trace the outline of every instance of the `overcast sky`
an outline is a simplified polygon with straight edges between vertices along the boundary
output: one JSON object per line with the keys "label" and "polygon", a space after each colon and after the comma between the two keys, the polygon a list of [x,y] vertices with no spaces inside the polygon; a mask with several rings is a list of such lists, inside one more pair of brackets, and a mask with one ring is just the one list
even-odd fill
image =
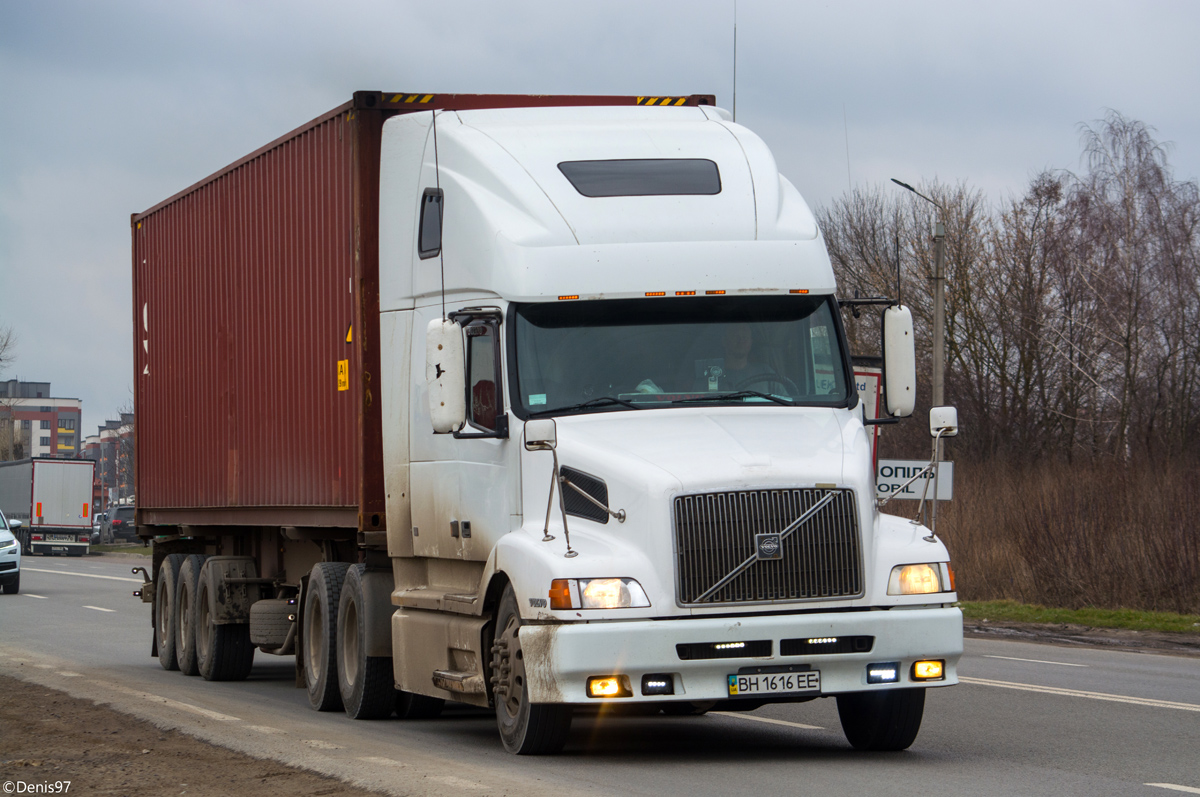
{"label": "overcast sky", "polygon": [[[0,377],[52,382],[53,395],[83,398],[86,434],[132,398],[132,330],[129,218],[283,133],[349,99],[354,90],[490,93],[716,94],[720,106],[733,109],[733,0],[555,2],[427,1],[204,0],[200,2],[0,0],[0,326],[12,326],[19,337],[16,363]],[[814,207],[828,203],[854,185],[940,180],[975,185],[995,203],[1022,191],[1031,175],[1045,168],[1079,168],[1079,128],[1112,108],[1155,127],[1181,180],[1200,177],[1200,2],[1184,2],[833,2],[737,1],[737,118],[770,144],[783,170]]]}

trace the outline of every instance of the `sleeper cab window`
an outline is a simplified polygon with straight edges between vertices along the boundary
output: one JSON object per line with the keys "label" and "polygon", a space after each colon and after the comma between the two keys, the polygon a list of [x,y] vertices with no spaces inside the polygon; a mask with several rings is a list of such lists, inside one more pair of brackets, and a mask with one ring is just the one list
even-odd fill
{"label": "sleeper cab window", "polygon": [[443,194],[441,188],[426,188],[423,193],[421,203],[418,236],[418,254],[420,259],[427,259],[438,255],[441,249]]}

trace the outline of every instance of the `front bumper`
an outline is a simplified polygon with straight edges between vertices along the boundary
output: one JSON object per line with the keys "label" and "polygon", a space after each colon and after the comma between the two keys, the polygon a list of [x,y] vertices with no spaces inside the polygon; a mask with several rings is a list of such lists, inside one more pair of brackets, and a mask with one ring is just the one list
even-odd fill
{"label": "front bumper", "polygon": [[[526,625],[519,632],[532,703],[596,704],[602,701],[586,696],[586,681],[591,676],[627,675],[634,695],[614,702],[706,701],[728,699],[728,676],[745,667],[808,665],[821,672],[821,695],[907,687],[949,686],[957,683],[957,664],[963,650],[962,617],[959,608],[930,608],[743,617],[723,617]],[[875,640],[870,652],[781,656],[781,639],[841,637],[872,636]],[[680,659],[678,644],[748,642],[771,640],[769,657]],[[913,682],[910,675],[912,662],[921,659],[944,659],[944,679],[936,681]],[[674,684],[674,695],[644,696],[639,689],[643,674],[671,674]],[[866,673],[869,663],[901,662],[899,683],[867,684]]]}

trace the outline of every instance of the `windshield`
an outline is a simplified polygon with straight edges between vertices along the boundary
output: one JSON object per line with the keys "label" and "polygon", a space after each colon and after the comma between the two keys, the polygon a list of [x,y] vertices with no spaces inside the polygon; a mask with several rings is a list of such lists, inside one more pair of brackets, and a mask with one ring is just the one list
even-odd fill
{"label": "windshield", "polygon": [[844,406],[848,397],[845,368],[830,296],[773,296],[565,302],[515,305],[516,403],[528,416],[563,411],[623,410],[703,405],[707,403],[773,405]]}

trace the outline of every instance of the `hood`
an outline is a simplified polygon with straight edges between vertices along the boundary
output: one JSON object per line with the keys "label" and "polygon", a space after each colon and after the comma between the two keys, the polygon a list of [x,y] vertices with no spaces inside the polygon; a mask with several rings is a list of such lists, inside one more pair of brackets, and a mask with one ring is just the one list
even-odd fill
{"label": "hood", "polygon": [[844,448],[842,422],[837,410],[821,408],[749,407],[742,406],[597,413],[556,419],[559,457],[563,465],[584,469],[595,468],[611,475],[657,483],[668,491],[694,492],[769,486],[792,486],[843,481]]}

